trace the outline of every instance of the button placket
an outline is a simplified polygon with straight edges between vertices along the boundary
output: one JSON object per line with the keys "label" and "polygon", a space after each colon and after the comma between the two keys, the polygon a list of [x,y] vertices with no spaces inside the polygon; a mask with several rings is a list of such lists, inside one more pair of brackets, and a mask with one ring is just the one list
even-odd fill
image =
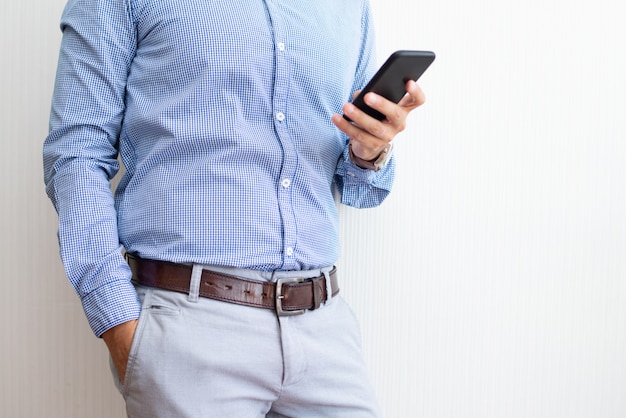
{"label": "button placket", "polygon": [[296,220],[291,193],[295,173],[297,165],[297,152],[289,132],[288,126],[289,118],[287,101],[290,78],[289,60],[287,59],[288,43],[283,30],[281,10],[274,10],[273,4],[267,4],[270,13],[275,42],[275,66],[273,100],[272,100],[275,130],[283,151],[282,167],[278,179],[277,189],[278,204],[283,226],[283,254],[284,268],[292,268],[296,265],[293,257],[295,245],[297,241],[296,230]]}

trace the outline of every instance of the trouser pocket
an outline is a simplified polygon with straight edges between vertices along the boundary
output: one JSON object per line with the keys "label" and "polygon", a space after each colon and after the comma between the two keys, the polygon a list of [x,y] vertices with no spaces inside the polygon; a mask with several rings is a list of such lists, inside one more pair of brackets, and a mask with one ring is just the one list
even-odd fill
{"label": "trouser pocket", "polygon": [[[137,379],[142,380],[142,376],[149,376],[151,368],[156,367],[158,360],[158,348],[162,340],[162,332],[165,327],[163,321],[175,319],[180,315],[180,309],[174,304],[160,298],[156,289],[139,286],[137,290],[142,309],[132,343],[126,366],[126,372],[123,385],[118,383],[120,391],[125,399],[133,388]],[[145,384],[140,382],[142,386]]]}

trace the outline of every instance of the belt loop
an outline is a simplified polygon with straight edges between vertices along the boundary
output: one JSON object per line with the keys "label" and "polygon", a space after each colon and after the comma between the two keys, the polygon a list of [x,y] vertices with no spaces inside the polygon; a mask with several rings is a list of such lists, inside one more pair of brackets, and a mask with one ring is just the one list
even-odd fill
{"label": "belt loop", "polygon": [[193,303],[197,303],[199,299],[199,291],[201,278],[203,270],[202,265],[194,264],[192,270],[189,288],[188,301]]}
{"label": "belt loop", "polygon": [[324,304],[331,300],[333,291],[332,289],[330,275],[330,270],[325,270],[324,269],[323,274],[325,278],[326,292],[326,301],[324,301]]}

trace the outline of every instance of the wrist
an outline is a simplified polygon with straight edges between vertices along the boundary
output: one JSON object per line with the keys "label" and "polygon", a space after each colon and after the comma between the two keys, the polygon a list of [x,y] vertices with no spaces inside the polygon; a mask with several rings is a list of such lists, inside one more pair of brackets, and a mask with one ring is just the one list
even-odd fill
{"label": "wrist", "polygon": [[388,143],[386,147],[381,151],[381,153],[374,158],[370,160],[366,160],[361,158],[354,154],[352,148],[352,144],[350,141],[349,146],[349,156],[352,163],[359,167],[363,169],[367,169],[375,171],[378,171],[386,166],[392,154],[393,147],[393,143]]}
{"label": "wrist", "polygon": [[111,328],[104,332],[101,336],[107,346],[111,348],[117,345],[122,341],[126,341],[129,339],[129,335],[132,338],[137,325],[138,320],[135,319],[122,323]]}

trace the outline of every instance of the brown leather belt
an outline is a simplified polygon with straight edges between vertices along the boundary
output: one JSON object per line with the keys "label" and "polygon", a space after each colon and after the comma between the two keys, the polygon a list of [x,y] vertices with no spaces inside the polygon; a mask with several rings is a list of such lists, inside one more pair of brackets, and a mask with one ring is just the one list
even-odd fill
{"label": "brown leather belt", "polygon": [[[252,280],[204,269],[200,281],[199,296],[237,304],[274,310],[280,316],[285,316],[301,314],[308,310],[318,309],[327,299],[326,279],[324,275],[312,278],[288,278],[280,279],[275,282],[267,282]],[[144,259],[132,254],[126,254],[127,260],[133,274],[133,281],[138,284],[183,293],[189,293],[192,270],[192,266],[156,260]],[[335,296],[339,291],[335,267],[329,273],[331,289],[331,295]]]}

